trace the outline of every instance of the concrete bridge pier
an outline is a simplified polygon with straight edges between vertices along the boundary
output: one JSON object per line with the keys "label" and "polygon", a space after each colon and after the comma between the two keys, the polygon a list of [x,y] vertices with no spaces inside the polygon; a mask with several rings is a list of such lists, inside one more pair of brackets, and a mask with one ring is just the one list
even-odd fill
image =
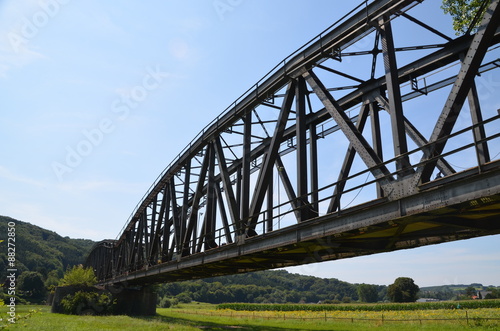
{"label": "concrete bridge pier", "polygon": [[146,316],[156,315],[156,309],[157,295],[151,286],[129,287],[119,287],[109,286],[105,289],[112,294],[114,300],[116,300],[116,304],[114,307],[114,314],[119,315]]}
{"label": "concrete bridge pier", "polygon": [[[68,286],[57,287],[49,302],[51,305],[51,312],[56,313],[65,313],[61,302],[66,296],[74,294],[79,291],[110,295],[115,304],[113,307],[113,315],[119,315],[142,316],[150,316],[156,314],[156,307],[157,295],[151,286],[144,286],[126,287],[122,285],[111,285],[104,287],[96,287]],[[82,303],[79,309],[79,314],[99,315],[102,310],[95,302]]]}

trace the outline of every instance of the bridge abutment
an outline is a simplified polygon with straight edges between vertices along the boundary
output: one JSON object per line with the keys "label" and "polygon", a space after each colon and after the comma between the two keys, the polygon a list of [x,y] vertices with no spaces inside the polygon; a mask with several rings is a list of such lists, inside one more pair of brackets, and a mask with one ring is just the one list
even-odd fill
{"label": "bridge abutment", "polygon": [[51,312],[56,313],[66,313],[61,301],[69,295],[74,296],[77,292],[96,293],[99,295],[104,294],[108,295],[114,303],[112,309],[108,309],[95,300],[89,299],[83,300],[77,304],[77,308],[74,313],[83,315],[84,314],[96,315],[105,314],[141,316],[150,316],[156,314],[156,306],[157,296],[152,287],[148,286],[136,287],[111,286],[103,287],[64,286],[55,288],[55,292],[52,296]]}
{"label": "bridge abutment", "polygon": [[114,308],[114,314],[119,315],[148,316],[156,315],[156,309],[157,295],[150,286],[143,286],[141,287],[133,287],[129,288],[125,287],[118,290],[110,288],[106,288],[112,293],[114,299],[116,299],[116,304]]}

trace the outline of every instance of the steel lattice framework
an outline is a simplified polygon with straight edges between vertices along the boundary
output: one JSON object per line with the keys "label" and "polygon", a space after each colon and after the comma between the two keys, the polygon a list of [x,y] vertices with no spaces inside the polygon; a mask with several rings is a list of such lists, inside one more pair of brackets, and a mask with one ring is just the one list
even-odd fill
{"label": "steel lattice framework", "polygon": [[[422,2],[413,0],[367,0],[283,61],[203,130],[164,171],[137,207],[118,238],[97,243],[87,260],[103,283],[153,283],[234,273],[342,258],[491,234],[500,233],[500,163],[489,152],[500,149],[500,115],[491,103],[482,104],[475,78],[500,66],[495,45],[500,41],[498,0],[485,1],[486,13],[477,32],[453,38],[411,15],[412,8]],[[397,46],[398,31],[392,28],[401,22],[409,31]],[[463,165],[459,172],[453,164]]]}

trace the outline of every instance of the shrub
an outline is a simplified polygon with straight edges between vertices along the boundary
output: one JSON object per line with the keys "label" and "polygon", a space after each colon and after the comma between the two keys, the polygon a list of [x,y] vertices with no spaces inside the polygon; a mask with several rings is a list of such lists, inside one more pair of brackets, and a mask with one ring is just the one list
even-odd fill
{"label": "shrub", "polygon": [[159,303],[159,307],[162,308],[170,308],[172,305],[172,303],[166,296],[162,298]]}
{"label": "shrub", "polygon": [[176,296],[179,302],[184,303],[191,303],[192,301],[192,299],[188,292],[184,292]]}
{"label": "shrub", "polygon": [[110,295],[104,294],[100,294],[96,292],[91,292],[79,291],[72,295],[68,295],[61,300],[61,304],[65,313],[67,314],[80,315],[103,315],[112,313],[113,307],[115,303],[112,299]]}
{"label": "shrub", "polygon": [[67,271],[64,276],[61,280],[59,284],[61,286],[91,286],[97,283],[97,279],[92,268],[85,268],[81,265],[78,265]]}

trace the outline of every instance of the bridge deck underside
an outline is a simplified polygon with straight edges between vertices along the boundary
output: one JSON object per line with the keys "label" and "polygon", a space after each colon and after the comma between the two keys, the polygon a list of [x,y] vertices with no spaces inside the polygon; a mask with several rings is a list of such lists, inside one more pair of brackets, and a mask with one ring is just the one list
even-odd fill
{"label": "bridge deck underside", "polygon": [[131,284],[159,283],[202,278],[297,265],[352,257],[415,247],[500,233],[500,170],[492,164],[492,171],[479,173],[475,170],[463,173],[457,178],[443,178],[443,185],[436,183],[425,191],[397,202],[390,202],[380,199],[364,205],[344,215],[338,213],[322,216],[312,220],[254,238],[247,238],[243,243],[226,245],[177,261],[173,261],[108,280],[108,283],[124,282]]}

